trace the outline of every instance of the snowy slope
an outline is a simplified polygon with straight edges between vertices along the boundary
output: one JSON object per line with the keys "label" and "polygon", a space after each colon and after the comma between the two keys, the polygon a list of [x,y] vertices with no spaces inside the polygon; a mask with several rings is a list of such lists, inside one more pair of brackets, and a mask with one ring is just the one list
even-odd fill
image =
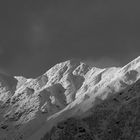
{"label": "snowy slope", "polygon": [[58,123],[71,117],[87,117],[90,113],[90,109],[99,104],[113,95],[114,96],[119,92],[124,91],[139,80],[140,76],[140,56],[122,68],[118,68],[114,67],[101,69],[95,67],[91,67],[81,62],[74,60],[70,60],[56,65],[50,69],[45,73],[39,77],[35,79],[27,79],[21,76],[11,77],[0,74],[0,92],[1,90],[0,99],[0,140],[39,140],[54,126]]}

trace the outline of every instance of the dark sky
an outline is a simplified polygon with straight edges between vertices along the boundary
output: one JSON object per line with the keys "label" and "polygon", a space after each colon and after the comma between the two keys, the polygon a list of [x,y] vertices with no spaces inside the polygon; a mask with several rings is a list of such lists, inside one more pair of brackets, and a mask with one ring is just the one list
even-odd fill
{"label": "dark sky", "polygon": [[77,58],[99,67],[114,66],[121,66],[140,55],[140,0],[0,0],[0,68],[1,72],[7,72],[13,75],[23,75],[27,77],[35,77],[40,75],[55,64],[72,58]]}

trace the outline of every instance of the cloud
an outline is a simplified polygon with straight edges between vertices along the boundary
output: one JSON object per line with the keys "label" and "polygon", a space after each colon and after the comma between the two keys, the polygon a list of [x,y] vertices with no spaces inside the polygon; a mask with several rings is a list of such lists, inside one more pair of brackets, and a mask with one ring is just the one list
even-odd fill
{"label": "cloud", "polygon": [[120,67],[122,65],[119,61],[115,60],[111,59],[113,58],[105,57],[103,57],[96,60],[92,60],[94,59],[90,58],[84,61],[86,63],[91,66],[100,68],[113,67]]}

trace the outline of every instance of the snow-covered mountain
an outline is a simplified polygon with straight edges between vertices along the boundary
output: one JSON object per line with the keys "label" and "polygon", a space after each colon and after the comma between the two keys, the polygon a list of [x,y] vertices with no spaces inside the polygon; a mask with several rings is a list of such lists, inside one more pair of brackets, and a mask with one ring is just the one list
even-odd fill
{"label": "snow-covered mountain", "polygon": [[[111,121],[117,121],[117,117],[121,116],[123,119],[123,114],[127,116],[122,110],[130,110],[131,104],[133,105],[135,100],[140,104],[139,96],[140,94],[140,57],[139,57],[123,67],[114,67],[101,69],[95,67],[91,67],[84,63],[75,60],[71,60],[57,64],[41,76],[34,79],[26,79],[25,77],[19,76],[11,77],[0,73],[0,140],[71,140],[129,140],[140,140],[134,127],[132,131],[124,129],[118,132],[119,126],[114,127],[109,131],[106,127],[110,125]],[[119,136],[121,132],[126,134],[131,132],[132,134],[126,138],[122,135],[122,139],[119,137],[114,137],[114,135]],[[133,107],[132,111],[135,110],[135,116],[140,116],[137,112],[137,108]],[[135,118],[131,116],[131,118],[135,123]],[[106,118],[100,120],[101,116]],[[140,132],[140,125],[138,131]],[[101,123],[96,124],[98,121]]]}

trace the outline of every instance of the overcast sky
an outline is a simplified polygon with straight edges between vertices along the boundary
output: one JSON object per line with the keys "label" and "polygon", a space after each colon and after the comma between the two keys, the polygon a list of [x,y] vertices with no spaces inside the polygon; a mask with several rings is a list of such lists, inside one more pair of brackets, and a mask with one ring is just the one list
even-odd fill
{"label": "overcast sky", "polygon": [[23,75],[27,77],[34,77],[39,76],[55,64],[59,62],[74,58],[80,59],[94,66],[102,67],[113,66],[121,66],[127,63],[131,60],[140,55],[140,0],[1,0],[0,3],[0,72],[7,72],[13,75]]}

